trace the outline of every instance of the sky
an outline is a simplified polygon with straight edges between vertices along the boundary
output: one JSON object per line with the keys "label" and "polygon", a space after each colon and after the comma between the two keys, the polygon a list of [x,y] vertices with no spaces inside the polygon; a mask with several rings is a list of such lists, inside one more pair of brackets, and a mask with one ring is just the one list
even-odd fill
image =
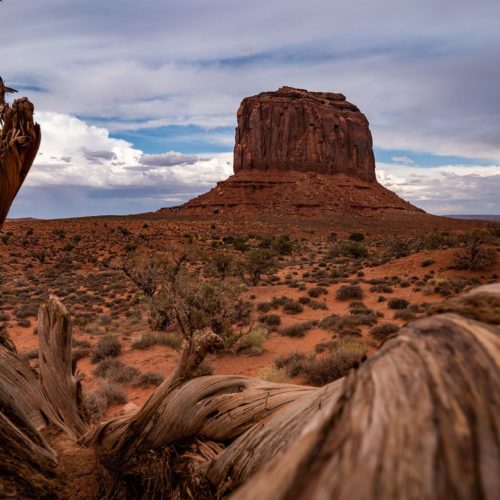
{"label": "sky", "polygon": [[500,2],[496,0],[306,0],[253,0],[139,0],[4,0],[0,5],[0,76],[34,102],[43,137],[38,157],[11,210],[10,217],[56,218],[86,215],[139,213],[179,204],[206,191],[231,174],[237,108],[244,97],[288,85],[315,91],[342,92],[366,114],[372,131],[379,181],[412,203],[434,214],[500,214]]}

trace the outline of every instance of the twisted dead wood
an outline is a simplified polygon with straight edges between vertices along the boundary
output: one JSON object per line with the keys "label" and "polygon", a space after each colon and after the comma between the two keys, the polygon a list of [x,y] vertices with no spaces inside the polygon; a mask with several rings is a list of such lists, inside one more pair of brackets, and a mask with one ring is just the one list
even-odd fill
{"label": "twisted dead wood", "polygon": [[403,330],[399,336],[387,342],[377,354],[348,376],[338,397],[305,426],[299,440],[264,466],[232,498],[239,500],[260,499],[387,499],[446,499],[497,498],[500,488],[500,331],[500,286],[496,285],[480,288],[462,298],[462,303],[470,303],[481,295],[498,313],[492,318],[490,308],[486,315],[493,324],[476,321],[454,314],[439,315],[417,321]]}
{"label": "twisted dead wood", "polygon": [[25,179],[34,161],[40,145],[41,137],[40,126],[33,121],[34,107],[28,99],[22,98],[14,101],[12,109],[0,98],[0,126],[3,120],[3,125],[0,129],[0,228],[3,223],[14,199]]}

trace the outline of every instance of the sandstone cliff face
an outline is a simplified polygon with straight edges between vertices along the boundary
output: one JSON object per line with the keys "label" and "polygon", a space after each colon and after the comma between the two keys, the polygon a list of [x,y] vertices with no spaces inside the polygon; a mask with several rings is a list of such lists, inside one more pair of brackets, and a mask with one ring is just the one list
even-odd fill
{"label": "sandstone cliff face", "polygon": [[372,139],[367,119],[356,106],[348,102],[343,94],[314,92],[282,86],[277,92],[264,92],[259,95],[245,98],[240,105],[237,116],[236,142],[234,152],[234,173],[249,170],[271,170],[313,172],[325,175],[346,174],[368,182],[375,181],[375,165],[372,147]]}

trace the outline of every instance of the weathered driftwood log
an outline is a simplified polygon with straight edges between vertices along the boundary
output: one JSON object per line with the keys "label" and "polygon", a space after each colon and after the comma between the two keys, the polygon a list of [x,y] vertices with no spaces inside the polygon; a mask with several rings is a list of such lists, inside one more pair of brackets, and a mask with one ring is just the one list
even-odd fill
{"label": "weathered driftwood log", "polygon": [[41,134],[39,125],[34,123],[33,118],[34,108],[31,102],[26,97],[14,101],[12,108],[0,101],[1,113],[0,119],[4,122],[0,130],[0,228],[3,223],[14,199],[25,179],[32,165],[40,146]]}

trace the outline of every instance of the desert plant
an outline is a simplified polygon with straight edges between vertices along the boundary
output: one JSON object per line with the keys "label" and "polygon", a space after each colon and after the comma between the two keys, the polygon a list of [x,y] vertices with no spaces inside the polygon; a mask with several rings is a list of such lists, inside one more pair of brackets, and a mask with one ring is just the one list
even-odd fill
{"label": "desert plant", "polygon": [[462,244],[461,248],[456,251],[454,257],[454,264],[456,269],[468,270],[475,271],[488,269],[493,266],[496,260],[496,254],[494,250],[484,246],[491,241],[491,234],[485,230],[476,229],[465,233],[461,235],[460,240]]}
{"label": "desert plant", "polygon": [[239,341],[238,341],[236,350],[240,353],[253,355],[257,355],[261,354],[264,350],[263,345],[267,337],[268,331],[264,328],[257,328],[252,330],[248,333],[240,337]]}
{"label": "desert plant", "polygon": [[367,351],[366,345],[357,342],[340,340],[334,345],[333,350],[329,353],[310,359],[305,365],[303,369],[303,373],[306,379],[306,383],[313,385],[323,385],[333,381],[344,376],[353,368],[358,366],[361,361],[365,358]]}
{"label": "desert plant", "polygon": [[370,335],[379,340],[383,340],[388,336],[398,331],[399,329],[398,325],[391,323],[384,323],[374,327],[370,329]]}
{"label": "desert plant", "polygon": [[409,303],[410,302],[405,299],[399,298],[394,297],[394,298],[389,299],[387,304],[389,309],[399,310],[408,308]]}
{"label": "desert plant", "polygon": [[307,331],[313,328],[317,325],[317,321],[305,321],[307,322],[297,323],[292,325],[288,327],[282,328],[279,331],[280,335],[292,337],[303,337]]}
{"label": "desert plant", "polygon": [[166,333],[149,332],[142,334],[140,338],[132,343],[131,347],[134,349],[144,350],[149,348],[155,345],[164,345],[170,347],[175,350],[179,349],[182,343],[182,336],[178,334],[168,332]]}
{"label": "desert plant", "polygon": [[119,340],[115,337],[111,335],[106,335],[101,337],[92,352],[91,357],[91,362],[96,363],[108,357],[114,357],[118,356],[121,351],[121,344]]}
{"label": "desert plant", "polygon": [[343,301],[355,299],[360,299],[364,296],[363,291],[359,285],[343,285],[337,290],[336,297],[337,299]]}
{"label": "desert plant", "polygon": [[258,317],[259,321],[269,327],[273,327],[278,326],[281,324],[281,318],[279,315],[275,314],[268,314],[270,315],[265,315]]}
{"label": "desert plant", "polygon": [[249,276],[249,283],[253,286],[257,285],[263,274],[268,274],[274,271],[275,267],[275,263],[274,252],[266,249],[254,249],[248,253],[247,257],[244,263],[244,270]]}
{"label": "desert plant", "polygon": [[359,242],[364,241],[365,238],[363,233],[359,232],[354,232],[350,234],[348,238],[349,240]]}

